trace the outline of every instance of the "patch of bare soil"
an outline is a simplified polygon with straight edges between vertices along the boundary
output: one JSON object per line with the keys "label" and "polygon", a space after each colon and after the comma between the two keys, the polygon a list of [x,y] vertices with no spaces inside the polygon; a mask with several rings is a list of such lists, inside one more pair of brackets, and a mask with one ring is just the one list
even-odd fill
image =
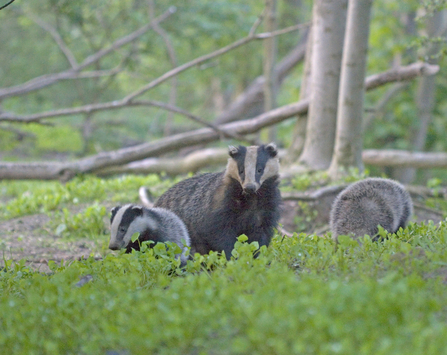
{"label": "patch of bare soil", "polygon": [[61,260],[70,261],[89,256],[93,253],[96,257],[100,257],[98,250],[99,249],[98,242],[88,239],[81,239],[72,241],[56,236],[53,231],[45,227],[51,218],[45,214],[34,214],[20,217],[6,221],[0,221],[1,232],[0,247],[3,257],[0,264],[4,266],[4,259],[10,259],[17,261],[23,259],[27,260],[27,264],[37,270],[44,272],[49,272],[48,261],[53,260],[59,263]]}

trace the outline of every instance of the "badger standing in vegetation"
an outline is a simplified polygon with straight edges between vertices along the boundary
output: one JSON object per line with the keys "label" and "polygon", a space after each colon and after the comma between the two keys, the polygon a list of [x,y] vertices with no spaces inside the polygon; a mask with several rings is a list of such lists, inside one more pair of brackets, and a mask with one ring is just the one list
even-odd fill
{"label": "badger standing in vegetation", "polygon": [[413,212],[413,206],[411,198],[409,194],[401,184],[393,180],[380,178],[369,178],[364,180],[354,183],[340,193],[336,198],[332,206],[330,221],[330,225],[332,233],[332,237],[336,242],[339,235],[349,235],[357,238],[365,235],[369,235],[373,238],[377,237],[379,225],[389,232],[394,233],[398,231],[400,227],[404,228],[407,224]]}
{"label": "badger standing in vegetation", "polygon": [[184,180],[175,185],[162,195],[154,205],[171,210],[183,220],[190,234],[192,251],[205,254],[211,251],[224,251],[228,260],[231,256],[231,252],[239,235],[244,234],[248,237],[248,242],[257,241],[260,246],[268,245],[280,217],[280,206],[281,200],[279,188],[279,161],[277,149],[275,144],[271,143],[269,145],[229,147],[229,153],[230,157],[225,171],[216,173],[207,173]]}
{"label": "badger standing in vegetation", "polygon": [[[177,244],[183,251],[181,255],[182,264],[186,264],[186,258],[184,254],[187,250],[187,246],[190,246],[190,240],[188,232],[184,223],[172,212],[162,208],[146,208],[131,204],[114,207],[111,212],[111,237],[109,245],[109,249],[116,250],[126,248],[128,253],[133,249],[140,250],[140,243],[151,240],[155,242],[165,242],[169,241]],[[135,233],[139,233],[138,241],[132,242],[132,237]],[[182,241],[184,239],[185,246]]]}

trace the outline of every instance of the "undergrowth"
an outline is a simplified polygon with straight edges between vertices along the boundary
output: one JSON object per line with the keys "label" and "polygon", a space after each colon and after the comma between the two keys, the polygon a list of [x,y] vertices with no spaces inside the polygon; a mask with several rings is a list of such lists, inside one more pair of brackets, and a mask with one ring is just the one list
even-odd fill
{"label": "undergrowth", "polygon": [[[5,267],[0,276],[0,350],[6,354],[335,354],[444,354],[447,348],[447,222],[429,223],[413,224],[393,235],[387,235],[382,229],[383,242],[373,242],[366,236],[358,242],[341,236],[337,246],[330,238],[301,233],[290,238],[276,234],[269,247],[262,247],[257,258],[252,257],[258,244],[248,244],[242,235],[237,242],[230,261],[213,251],[208,255],[194,255],[183,269],[174,255],[181,250],[176,246],[159,244],[149,250],[144,244],[141,251],[128,254],[121,252],[108,253],[100,261],[92,257],[69,263],[49,262],[50,274],[32,270],[24,261],[3,260]],[[154,195],[158,195],[173,182],[153,176],[104,180],[90,178],[67,184],[0,184],[0,188],[10,200],[0,208],[5,219],[23,215],[34,208],[53,217],[52,225],[62,237],[106,237],[103,220],[109,216],[102,202],[125,203],[137,198],[136,192],[141,185],[149,186]],[[73,205],[86,206],[76,213],[69,212]]]}
{"label": "undergrowth", "polygon": [[[0,276],[0,346],[5,353],[36,354],[173,354],[430,354],[444,354],[447,343],[447,288],[447,223],[431,224],[412,225],[378,243],[365,236],[360,243],[342,237],[337,248],[330,239],[302,234],[289,238],[277,235],[268,248],[261,248],[259,257],[253,258],[257,243],[246,244],[243,235],[236,244],[232,260],[227,262],[225,257],[213,252],[204,256],[197,255],[182,269],[174,254],[179,251],[175,245],[167,249],[161,244],[141,252],[109,254],[102,261],[91,258],[67,264],[50,263],[52,274],[37,273],[26,267],[24,261],[15,264],[9,261]],[[81,285],[80,280],[87,277],[92,280]]]}

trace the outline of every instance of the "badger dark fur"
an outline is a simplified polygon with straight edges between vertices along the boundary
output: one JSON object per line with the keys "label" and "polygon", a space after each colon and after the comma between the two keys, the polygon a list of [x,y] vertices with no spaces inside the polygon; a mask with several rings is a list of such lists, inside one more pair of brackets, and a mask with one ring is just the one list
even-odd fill
{"label": "badger dark fur", "polygon": [[[186,258],[184,254],[190,244],[190,240],[188,232],[184,223],[172,212],[162,208],[146,208],[131,204],[120,206],[114,207],[111,212],[111,236],[109,248],[113,250],[118,250],[124,248],[129,252],[133,249],[140,250],[140,243],[145,241],[164,242],[169,241],[178,244],[183,251],[181,257],[182,263],[186,263]],[[139,238],[134,242],[131,241],[132,235],[139,232]],[[184,246],[182,242],[182,238],[186,242]]]}
{"label": "badger dark fur", "polygon": [[228,260],[238,236],[242,234],[247,235],[249,242],[257,241],[260,246],[268,245],[280,217],[280,207],[281,199],[278,187],[279,181],[279,160],[276,146],[271,143],[267,145],[244,147],[229,146],[229,153],[230,157],[225,171],[216,173],[208,173],[187,179],[175,185],[161,196],[155,204],[156,207],[161,207],[171,210],[181,218],[187,226],[191,240],[191,250],[205,255],[210,251],[224,251]]}
{"label": "badger dark fur", "polygon": [[413,206],[411,198],[409,194],[401,184],[393,180],[380,178],[369,178],[364,180],[354,183],[340,193],[336,198],[333,204],[331,212],[330,223],[333,239],[336,241],[339,235],[349,235],[355,238],[366,235],[373,237],[377,236],[379,225],[389,232],[394,233],[398,231],[400,227],[404,228],[407,224],[413,212]]}

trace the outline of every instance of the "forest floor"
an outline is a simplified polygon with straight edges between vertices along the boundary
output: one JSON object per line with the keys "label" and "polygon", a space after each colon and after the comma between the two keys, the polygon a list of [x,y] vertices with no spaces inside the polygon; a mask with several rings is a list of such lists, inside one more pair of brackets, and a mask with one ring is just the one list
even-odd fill
{"label": "forest floor", "polygon": [[[7,220],[0,220],[1,237],[0,242],[0,250],[2,257],[0,264],[4,265],[6,259],[15,261],[26,260],[26,264],[39,271],[44,272],[49,272],[48,262],[52,260],[59,264],[61,261],[68,262],[91,256],[100,259],[110,252],[107,248],[109,236],[108,232],[95,240],[91,238],[63,238],[57,235],[51,214],[37,213],[18,217]],[[328,224],[330,207],[335,195],[311,204],[301,205],[296,201],[285,201],[283,207],[283,216],[280,223],[283,228],[282,232],[292,232],[301,231],[323,235],[328,229]],[[415,207],[415,222],[431,220],[436,223],[443,219],[442,212],[424,208]],[[89,205],[87,204],[66,206],[73,215]],[[103,219],[105,232],[109,227],[109,218],[108,213]],[[108,212],[114,205],[110,203],[105,205]]]}
{"label": "forest floor", "polygon": [[[17,262],[22,259],[25,259],[27,264],[40,271],[45,272],[49,271],[48,264],[48,260],[53,260],[59,264],[62,260],[69,261],[87,257],[93,254],[96,258],[101,258],[101,245],[103,241],[95,241],[87,238],[83,238],[75,240],[69,240],[59,237],[51,230],[46,226],[50,221],[50,217],[42,212],[38,214],[28,215],[19,217],[9,220],[0,222],[2,233],[2,237],[0,243],[0,250],[2,250],[2,259],[5,260],[11,259]],[[3,260],[0,264],[4,264]]]}

